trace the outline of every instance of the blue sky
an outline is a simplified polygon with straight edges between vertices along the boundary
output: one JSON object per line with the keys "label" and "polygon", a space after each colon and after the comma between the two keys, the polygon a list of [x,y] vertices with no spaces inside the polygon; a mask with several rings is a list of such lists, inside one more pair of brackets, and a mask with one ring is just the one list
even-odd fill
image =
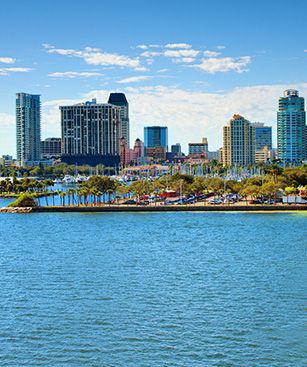
{"label": "blue sky", "polygon": [[111,91],[124,91],[130,103],[131,141],[138,137],[143,138],[143,126],[157,124],[169,126],[169,143],[181,142],[185,152],[188,142],[200,141],[202,136],[208,137],[210,150],[218,149],[222,143],[222,127],[234,113],[239,113],[252,121],[263,121],[272,126],[275,136],[277,99],[287,87],[299,88],[301,96],[307,97],[306,67],[307,63],[306,19],[307,1],[299,0],[293,5],[287,1],[244,1],[168,0],[90,1],[52,0],[3,1],[1,2],[0,29],[0,154],[9,153],[15,155],[15,93],[20,91],[41,94],[42,106],[42,137],[60,136],[58,105],[77,102],[96,97],[99,102],[106,102],[108,95]]}

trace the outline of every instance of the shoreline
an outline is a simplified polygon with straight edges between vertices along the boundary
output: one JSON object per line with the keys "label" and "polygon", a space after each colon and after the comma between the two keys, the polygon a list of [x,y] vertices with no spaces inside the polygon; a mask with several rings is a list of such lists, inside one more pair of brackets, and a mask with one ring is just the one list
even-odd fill
{"label": "shoreline", "polygon": [[284,212],[307,211],[307,205],[301,205],[298,204],[294,205],[245,205],[247,206],[239,205],[233,206],[229,205],[209,206],[180,205],[168,206],[138,206],[126,205],[96,206],[98,207],[90,206],[50,206],[26,207],[8,207],[0,208],[0,213],[52,213],[59,212],[74,213],[78,212],[82,213],[117,212],[264,212]]}

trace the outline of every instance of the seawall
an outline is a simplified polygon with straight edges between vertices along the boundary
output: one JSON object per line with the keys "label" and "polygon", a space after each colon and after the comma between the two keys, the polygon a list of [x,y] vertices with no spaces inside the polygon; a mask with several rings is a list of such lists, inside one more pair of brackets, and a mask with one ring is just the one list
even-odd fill
{"label": "seawall", "polygon": [[198,206],[191,205],[157,206],[146,206],[112,205],[110,206],[42,206],[30,208],[31,207],[8,207],[0,208],[0,213],[43,213],[62,212],[71,213],[78,212],[82,213],[111,212],[236,212],[234,211],[243,212],[271,212],[282,211],[287,212],[292,211],[307,211],[307,205],[236,205]]}
{"label": "seawall", "polygon": [[118,206],[100,206],[96,207],[86,206],[67,207],[63,206],[51,207],[37,207],[33,208],[33,212],[183,212],[187,211],[192,212],[213,212],[220,211],[218,212],[235,211],[300,211],[304,210],[307,211],[307,205],[259,205],[225,206],[196,206],[192,205],[156,206],[130,206],[120,205]]}

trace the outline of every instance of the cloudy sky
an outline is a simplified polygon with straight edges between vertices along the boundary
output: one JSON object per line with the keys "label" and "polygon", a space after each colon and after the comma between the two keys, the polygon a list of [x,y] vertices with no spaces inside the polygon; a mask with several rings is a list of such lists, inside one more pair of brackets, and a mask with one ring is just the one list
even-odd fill
{"label": "cloudy sky", "polygon": [[106,102],[110,92],[120,91],[125,93],[130,105],[131,141],[138,137],[143,139],[143,128],[147,125],[166,125],[169,129],[169,144],[180,142],[185,152],[188,142],[198,142],[204,136],[208,137],[210,150],[217,150],[222,145],[222,127],[234,113],[240,113],[251,121],[261,121],[273,126],[274,141],[276,141],[276,113],[278,98],[286,88],[298,88],[301,96],[307,97],[307,33],[306,22],[307,0],[297,0],[295,7],[285,0],[273,1],[213,0],[142,0],[118,0],[114,2],[102,0],[81,1],[77,0],[18,0],[14,1],[2,0],[1,4],[0,27],[0,154],[15,154],[15,93],[21,91],[41,95],[42,107],[42,138],[60,136],[59,105],[69,104],[96,98],[98,102]]}

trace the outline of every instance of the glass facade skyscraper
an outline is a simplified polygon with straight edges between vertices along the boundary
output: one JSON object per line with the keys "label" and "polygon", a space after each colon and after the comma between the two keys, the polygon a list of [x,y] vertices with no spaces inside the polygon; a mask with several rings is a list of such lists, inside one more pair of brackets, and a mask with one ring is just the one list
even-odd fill
{"label": "glass facade skyscraper", "polygon": [[266,147],[271,151],[272,149],[272,127],[268,126],[266,126],[262,123],[257,122],[252,124],[252,125],[255,129],[255,139],[256,139],[255,143],[255,147],[256,151],[259,151]]}
{"label": "glass facade skyscraper", "polygon": [[40,95],[35,95],[24,93],[16,93],[16,132],[17,154],[17,159],[20,165],[29,164],[31,165],[40,160],[40,143],[41,121],[41,110]]}
{"label": "glass facade skyscraper", "polygon": [[168,129],[167,127],[157,126],[152,126],[150,127],[145,127],[144,130],[144,144],[145,148],[151,148],[162,147],[166,148],[166,152],[168,149]]}
{"label": "glass facade skyscraper", "polygon": [[277,146],[278,158],[285,164],[300,164],[302,160],[306,157],[306,119],[304,105],[304,98],[299,96],[299,91],[290,89],[284,92],[284,96],[279,98],[279,103],[277,115]]}

